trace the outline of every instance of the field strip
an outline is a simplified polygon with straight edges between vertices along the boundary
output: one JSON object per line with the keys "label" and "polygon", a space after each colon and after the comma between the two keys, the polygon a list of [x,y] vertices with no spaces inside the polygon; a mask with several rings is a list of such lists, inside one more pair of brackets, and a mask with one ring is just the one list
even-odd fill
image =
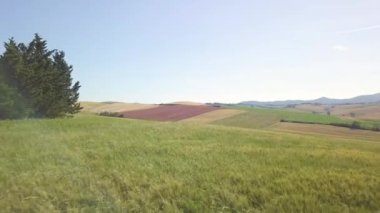
{"label": "field strip", "polygon": [[203,105],[161,105],[158,107],[139,110],[129,111],[125,111],[121,113],[125,118],[161,121],[177,121],[182,120],[196,116],[205,113],[212,111],[218,110],[220,108]]}
{"label": "field strip", "polygon": [[277,131],[294,133],[312,135],[310,134],[317,135],[325,135],[337,137],[342,138],[354,139],[365,140],[369,140],[373,141],[380,142],[380,132],[377,132],[365,130],[353,130],[348,128],[331,126],[329,125],[310,124],[288,123],[279,123],[270,128]]}
{"label": "field strip", "polygon": [[203,103],[194,102],[188,101],[179,101],[170,103],[168,104],[172,104],[183,105],[188,105],[199,106],[206,105]]}
{"label": "field strip", "polygon": [[201,114],[187,119],[181,120],[185,122],[206,123],[211,123],[211,122],[223,119],[237,115],[246,112],[242,110],[230,109],[220,109],[218,110],[217,110]]}
{"label": "field strip", "polygon": [[359,104],[337,105],[333,107],[332,107],[325,105],[301,104],[303,105],[296,106],[294,109],[295,111],[312,113],[326,114],[328,109],[332,115],[338,116],[343,118],[360,119],[376,120],[380,120],[380,104]]}
{"label": "field strip", "polygon": [[158,107],[158,105],[149,104],[145,104],[125,103],[99,103],[97,104],[93,104],[93,106],[89,105],[87,108],[85,104],[83,111],[86,112],[98,113],[107,111],[108,112],[121,112],[137,110],[148,109]]}

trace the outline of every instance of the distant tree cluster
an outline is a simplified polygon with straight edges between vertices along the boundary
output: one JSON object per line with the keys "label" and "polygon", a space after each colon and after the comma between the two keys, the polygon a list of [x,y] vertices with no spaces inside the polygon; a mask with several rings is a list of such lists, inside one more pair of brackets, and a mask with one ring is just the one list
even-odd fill
{"label": "distant tree cluster", "polygon": [[97,114],[101,116],[116,117],[123,117],[123,115],[117,112],[112,112],[104,111]]}
{"label": "distant tree cluster", "polygon": [[5,48],[5,52],[0,57],[0,119],[8,119],[32,117],[39,118],[51,118],[67,116],[78,112],[81,108],[78,102],[80,85],[78,81],[73,84],[71,74],[73,70],[72,66],[67,64],[64,52],[56,50],[48,50],[46,40],[44,40],[36,33],[34,39],[27,45],[23,43],[17,43],[13,38],[4,44]]}

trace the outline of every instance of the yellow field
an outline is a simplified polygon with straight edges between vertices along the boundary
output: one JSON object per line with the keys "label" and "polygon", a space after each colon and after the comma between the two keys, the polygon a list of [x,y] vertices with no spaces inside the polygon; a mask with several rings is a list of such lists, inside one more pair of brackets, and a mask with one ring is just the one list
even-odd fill
{"label": "yellow field", "polygon": [[106,103],[98,102],[91,102],[87,101],[85,102],[80,102],[81,107],[83,107],[82,111],[88,111],[89,109],[104,105]]}
{"label": "yellow field", "polygon": [[119,112],[136,110],[152,108],[156,107],[159,105],[149,104],[144,104],[130,103],[114,102],[110,103],[104,102],[81,102],[81,106],[83,107],[82,111],[85,112],[98,113],[107,111],[108,112]]}
{"label": "yellow field", "polygon": [[187,105],[197,105],[195,106],[200,105],[204,105],[204,103],[193,102],[187,101],[180,101],[176,102],[169,103],[172,104]]}
{"label": "yellow field", "polygon": [[219,120],[233,116],[244,112],[246,112],[242,110],[230,109],[220,109],[218,110],[217,110],[209,112],[183,120],[181,120],[186,122],[203,123],[210,123],[214,121]]}
{"label": "yellow field", "polygon": [[284,122],[276,124],[272,128],[273,130],[286,132],[293,133],[298,133],[312,135],[322,135],[330,137],[344,138],[351,139],[367,140],[376,141],[380,142],[380,132],[375,132],[373,131],[352,129],[327,125],[310,124],[290,123]]}

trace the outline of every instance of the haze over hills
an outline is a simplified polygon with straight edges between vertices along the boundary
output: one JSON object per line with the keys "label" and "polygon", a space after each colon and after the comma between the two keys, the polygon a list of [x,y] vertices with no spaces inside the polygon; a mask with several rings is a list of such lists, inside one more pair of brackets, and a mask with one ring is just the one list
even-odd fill
{"label": "haze over hills", "polygon": [[284,107],[289,105],[308,104],[334,105],[351,104],[363,104],[376,103],[380,103],[380,93],[375,93],[377,94],[368,95],[364,95],[358,96],[348,99],[333,99],[325,97],[317,98],[319,99],[309,100],[296,100],[274,101],[263,102],[259,101],[247,101],[241,102],[238,104],[243,105],[257,106],[268,107]]}

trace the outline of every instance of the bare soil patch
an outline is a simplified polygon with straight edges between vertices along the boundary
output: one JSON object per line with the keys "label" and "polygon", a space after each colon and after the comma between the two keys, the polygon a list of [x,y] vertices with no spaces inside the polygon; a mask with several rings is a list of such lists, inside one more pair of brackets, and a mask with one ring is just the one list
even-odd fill
{"label": "bare soil patch", "polygon": [[188,122],[201,123],[210,123],[219,120],[234,116],[246,112],[242,110],[230,109],[221,109],[219,110],[213,111],[201,114],[184,120],[182,120]]}

